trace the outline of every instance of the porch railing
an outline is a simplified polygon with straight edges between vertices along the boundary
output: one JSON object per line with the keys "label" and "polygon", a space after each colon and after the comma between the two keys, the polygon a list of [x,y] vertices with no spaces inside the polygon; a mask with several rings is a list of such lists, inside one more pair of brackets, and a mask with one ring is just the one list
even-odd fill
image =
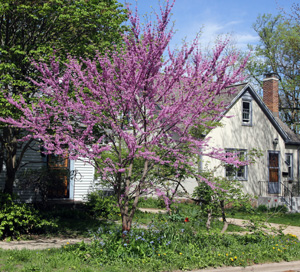
{"label": "porch railing", "polygon": [[295,182],[291,183],[279,181],[279,184],[280,190],[278,194],[270,193],[269,190],[269,182],[267,181],[259,181],[260,185],[260,191],[259,196],[263,196],[265,197],[272,196],[276,196],[281,197],[282,202],[283,202],[291,209],[289,210],[293,210],[293,197],[298,196],[299,196],[299,190],[298,186]]}

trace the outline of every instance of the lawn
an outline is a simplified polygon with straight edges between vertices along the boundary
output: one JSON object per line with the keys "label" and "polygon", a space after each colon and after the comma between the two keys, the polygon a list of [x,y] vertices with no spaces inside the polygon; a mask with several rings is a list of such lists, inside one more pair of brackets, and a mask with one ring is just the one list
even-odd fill
{"label": "lawn", "polygon": [[[134,219],[134,226],[129,233],[121,233],[119,213],[111,217],[115,220],[104,220],[91,215],[84,210],[56,209],[44,212],[43,216],[56,223],[58,227],[48,231],[47,236],[82,237],[92,236],[93,240],[91,244],[80,243],[75,245],[66,245],[59,249],[39,250],[0,250],[0,271],[125,271],[165,271],[198,269],[207,267],[232,266],[245,266],[257,263],[287,261],[300,259],[300,244],[297,238],[291,235],[283,236],[273,236],[264,234],[258,231],[249,235],[219,234],[223,224],[217,220],[213,221],[209,234],[205,227],[206,220],[199,206],[192,204],[175,204],[172,215],[159,213],[157,214],[137,212]],[[296,221],[299,215],[287,215],[276,213],[274,219]],[[141,206],[145,207],[160,208],[161,203],[151,200],[141,202]],[[245,213],[228,211],[228,215],[245,218],[249,216]],[[237,233],[244,229],[237,226],[229,226],[228,231]],[[270,213],[256,212],[260,216],[270,216]],[[24,236],[20,237],[28,239],[33,236]]]}
{"label": "lawn", "polygon": [[264,221],[271,223],[283,224],[285,225],[296,226],[300,227],[300,214],[298,213],[290,213],[282,212],[280,209],[276,210],[272,210],[262,211],[255,209],[247,211],[242,212],[240,211],[228,211],[227,216],[230,217],[248,220],[251,219],[256,218],[257,220]]}

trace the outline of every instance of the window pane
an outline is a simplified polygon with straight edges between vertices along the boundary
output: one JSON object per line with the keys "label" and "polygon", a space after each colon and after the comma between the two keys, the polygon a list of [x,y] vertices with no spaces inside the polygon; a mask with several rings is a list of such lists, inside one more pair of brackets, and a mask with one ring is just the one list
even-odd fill
{"label": "window pane", "polygon": [[286,154],[285,157],[285,163],[287,166],[288,174],[288,178],[291,179],[293,178],[293,155],[291,154]]}
{"label": "window pane", "polygon": [[278,154],[274,153],[270,153],[269,156],[269,167],[279,168],[277,167],[279,167],[278,162]]}
{"label": "window pane", "polygon": [[245,166],[241,166],[240,168],[239,166],[237,173],[237,177],[244,178],[245,178]]}
{"label": "window pane", "polygon": [[243,110],[242,114],[243,122],[246,123],[250,122],[250,102],[243,102],[243,107],[242,112]]}
{"label": "window pane", "polygon": [[[226,177],[229,177],[242,180],[246,180],[247,179],[246,166],[234,167],[236,166],[230,165],[226,165],[225,168],[225,173]],[[237,154],[237,157],[238,155],[240,161],[245,161],[246,159],[246,151],[242,150],[232,149],[227,149],[226,151],[228,152]]]}
{"label": "window pane", "polygon": [[235,170],[234,166],[230,165],[227,165],[226,168],[226,177],[234,177],[235,175]]}
{"label": "window pane", "polygon": [[286,155],[286,159],[285,162],[287,166],[290,166],[291,160],[290,159],[290,155]]}

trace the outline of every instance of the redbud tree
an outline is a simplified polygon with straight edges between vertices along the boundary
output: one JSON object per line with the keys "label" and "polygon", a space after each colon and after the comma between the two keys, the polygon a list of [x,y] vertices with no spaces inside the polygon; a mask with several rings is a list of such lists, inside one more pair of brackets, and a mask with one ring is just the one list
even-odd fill
{"label": "redbud tree", "polygon": [[99,55],[93,60],[79,60],[71,57],[62,67],[54,56],[50,66],[42,62],[34,64],[41,76],[39,80],[33,82],[39,90],[39,96],[36,102],[29,104],[21,97],[17,100],[6,98],[23,114],[19,119],[5,118],[0,120],[30,132],[23,140],[31,138],[40,139],[48,153],[54,153],[58,155],[68,155],[70,159],[87,159],[101,176],[101,180],[109,184],[114,188],[121,214],[123,230],[130,230],[132,221],[140,196],[149,189],[155,191],[155,184],[148,178],[151,171],[158,165],[167,165],[180,172],[184,166],[194,164],[193,155],[209,156],[239,166],[238,158],[221,150],[208,148],[207,140],[193,136],[192,129],[207,127],[221,117],[226,105],[220,99],[220,95],[232,92],[232,85],[243,80],[242,72],[246,62],[236,66],[239,55],[234,53],[227,55],[223,54],[227,42],[218,42],[209,56],[202,53],[198,46],[198,36],[191,44],[183,44],[181,49],[172,51],[168,46],[173,35],[173,28],[169,27],[171,10],[173,5],[167,2],[156,17],[156,23],[141,24],[137,12],[130,14],[131,31],[123,36],[123,47],[104,56]]}

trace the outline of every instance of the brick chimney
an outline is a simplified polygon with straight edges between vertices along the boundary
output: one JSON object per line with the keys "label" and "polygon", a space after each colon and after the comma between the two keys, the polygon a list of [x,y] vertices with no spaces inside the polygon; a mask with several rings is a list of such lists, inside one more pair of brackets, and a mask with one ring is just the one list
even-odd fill
{"label": "brick chimney", "polygon": [[275,117],[279,117],[279,106],[278,83],[279,79],[277,74],[275,73],[267,73],[269,74],[265,74],[265,77],[263,81],[263,100],[266,105],[273,114]]}

